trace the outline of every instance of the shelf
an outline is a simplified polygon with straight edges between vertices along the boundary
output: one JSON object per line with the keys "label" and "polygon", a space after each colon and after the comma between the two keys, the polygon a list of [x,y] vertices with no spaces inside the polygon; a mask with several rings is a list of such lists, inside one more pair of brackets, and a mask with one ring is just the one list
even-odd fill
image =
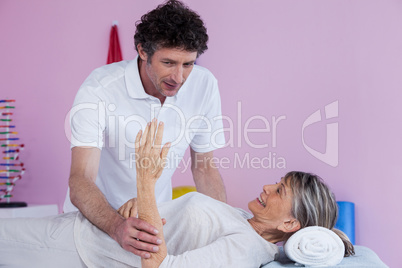
{"label": "shelf", "polygon": [[0,218],[10,218],[31,217],[44,217],[58,214],[58,206],[55,204],[52,204],[48,205],[28,205],[28,207],[14,208],[0,208]]}

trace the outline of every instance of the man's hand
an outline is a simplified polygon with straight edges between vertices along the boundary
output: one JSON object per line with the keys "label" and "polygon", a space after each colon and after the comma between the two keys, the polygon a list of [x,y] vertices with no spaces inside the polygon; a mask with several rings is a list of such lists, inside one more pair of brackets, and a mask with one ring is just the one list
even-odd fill
{"label": "man's hand", "polygon": [[[137,217],[138,211],[137,202],[137,198],[134,198],[129,200],[118,209],[118,213],[125,218],[133,217]],[[166,220],[165,218],[162,218],[162,224],[165,225],[167,221]]]}
{"label": "man's hand", "polygon": [[129,200],[118,209],[118,213],[124,217],[126,219],[130,217],[137,217],[138,211],[137,202],[137,198],[134,198]]}
{"label": "man's hand", "polygon": [[[146,258],[150,256],[149,254],[147,255],[148,252],[151,252],[151,250],[147,250],[143,247],[151,248],[154,253],[156,248],[153,248],[161,243],[152,243],[152,241],[158,242],[157,238],[153,236],[153,232],[150,234],[144,233],[137,229],[137,230],[131,232],[138,231],[134,237],[140,240],[135,239],[135,240],[130,239],[130,235],[125,238],[124,235],[119,241],[115,240],[125,249],[139,256]],[[137,219],[138,208],[137,207],[137,197],[129,200],[118,209],[118,213],[126,219],[131,218],[135,218],[136,222],[132,222],[133,226],[138,226],[142,220]],[[145,242],[146,236],[152,240],[148,247],[146,245],[146,240]],[[162,222],[163,226],[166,224],[166,220],[163,217]],[[152,231],[154,228],[148,224]],[[148,222],[142,221],[146,224]],[[142,246],[143,246],[139,248],[136,246]],[[130,223],[125,223],[128,224],[130,227]]]}
{"label": "man's hand", "polygon": [[159,232],[154,227],[145,221],[139,219],[135,217],[128,217],[117,224],[112,238],[120,244],[122,248],[135,254],[143,258],[148,258],[151,256],[149,252],[157,252],[159,249],[158,245],[162,243],[162,239],[158,239],[155,235]]}

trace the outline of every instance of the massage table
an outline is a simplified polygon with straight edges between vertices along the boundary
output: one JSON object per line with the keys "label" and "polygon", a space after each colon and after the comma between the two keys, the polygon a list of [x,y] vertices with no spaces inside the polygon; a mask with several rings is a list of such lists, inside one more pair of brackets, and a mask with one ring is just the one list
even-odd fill
{"label": "massage table", "polygon": [[[374,251],[366,247],[362,246],[355,246],[355,256],[345,257],[342,262],[334,267],[369,267],[367,268],[373,267],[378,268],[389,267],[384,264]],[[295,264],[294,262],[287,258],[284,252],[282,247],[280,247],[280,255],[278,260],[269,263],[260,267],[263,268],[290,267],[304,267]]]}

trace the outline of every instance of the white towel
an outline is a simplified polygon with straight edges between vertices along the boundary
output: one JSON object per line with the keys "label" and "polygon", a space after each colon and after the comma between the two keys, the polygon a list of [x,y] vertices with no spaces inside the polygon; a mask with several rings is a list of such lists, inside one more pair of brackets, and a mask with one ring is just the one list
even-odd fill
{"label": "white towel", "polygon": [[342,241],[339,236],[332,231],[326,228],[317,226],[310,226],[302,229],[293,234],[284,245],[284,250],[288,258],[300,264],[313,267],[324,266],[334,266],[340,263],[343,258],[345,249]]}

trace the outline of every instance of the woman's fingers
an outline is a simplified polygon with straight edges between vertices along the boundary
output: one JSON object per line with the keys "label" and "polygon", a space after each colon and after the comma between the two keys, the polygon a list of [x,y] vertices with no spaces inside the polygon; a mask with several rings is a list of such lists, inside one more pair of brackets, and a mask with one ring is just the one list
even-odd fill
{"label": "woman's fingers", "polygon": [[168,143],[167,143],[163,146],[160,156],[161,154],[161,159],[164,161],[166,158],[170,148],[171,144],[169,141]]}
{"label": "woman's fingers", "polygon": [[144,147],[145,152],[149,152],[153,144],[153,136],[155,120],[157,119],[153,119],[149,124],[148,122],[147,131],[147,135],[143,134],[145,135],[143,136],[145,140]]}
{"label": "woman's fingers", "polygon": [[[158,145],[158,143],[155,139],[155,137],[158,137],[156,133],[158,129],[158,133],[159,131],[157,124],[157,119],[154,118],[151,122],[149,128],[148,127],[148,132],[146,138],[145,146],[144,146],[146,151],[150,151],[151,149],[160,148],[160,146],[159,146],[162,140],[161,136],[159,139],[160,141]],[[162,136],[163,134],[163,128],[162,130]]]}
{"label": "woman's fingers", "polygon": [[161,152],[159,157],[158,155],[158,170],[156,174],[156,178],[159,178],[161,175],[165,167],[166,163],[167,155],[170,147],[170,143],[166,143],[168,144],[165,144]]}
{"label": "woman's fingers", "polygon": [[140,130],[137,135],[135,141],[135,152],[138,154],[140,146],[142,133],[142,130]]}
{"label": "woman's fingers", "polygon": [[149,140],[151,145],[151,149],[153,147],[154,143],[155,135],[157,128],[157,119],[154,118],[151,122],[151,126],[149,134]]}
{"label": "woman's fingers", "polygon": [[163,122],[160,122],[158,127],[157,123],[157,119],[153,119],[152,121],[148,123],[143,134],[141,130],[140,130],[137,135],[135,142],[135,148],[142,146],[146,148],[161,148],[162,140],[163,138],[164,126]]}
{"label": "woman's fingers", "polygon": [[[142,176],[150,176],[157,179],[160,177],[164,169],[167,157],[171,145],[169,142],[162,147],[163,134],[164,130],[164,123],[162,122],[158,123],[158,119],[153,119],[147,126],[144,131],[137,134],[136,140],[136,156],[137,172],[141,172]],[[138,143],[140,148],[137,148]]]}
{"label": "woman's fingers", "polygon": [[155,148],[159,149],[158,151],[159,153],[159,151],[162,146],[161,147],[162,142],[164,129],[164,125],[163,122],[160,122],[158,127],[155,139],[154,146]]}
{"label": "woman's fingers", "polygon": [[144,132],[141,139],[140,146],[143,146],[145,143],[147,139],[148,134],[150,125],[150,124],[149,122],[145,128]]}

